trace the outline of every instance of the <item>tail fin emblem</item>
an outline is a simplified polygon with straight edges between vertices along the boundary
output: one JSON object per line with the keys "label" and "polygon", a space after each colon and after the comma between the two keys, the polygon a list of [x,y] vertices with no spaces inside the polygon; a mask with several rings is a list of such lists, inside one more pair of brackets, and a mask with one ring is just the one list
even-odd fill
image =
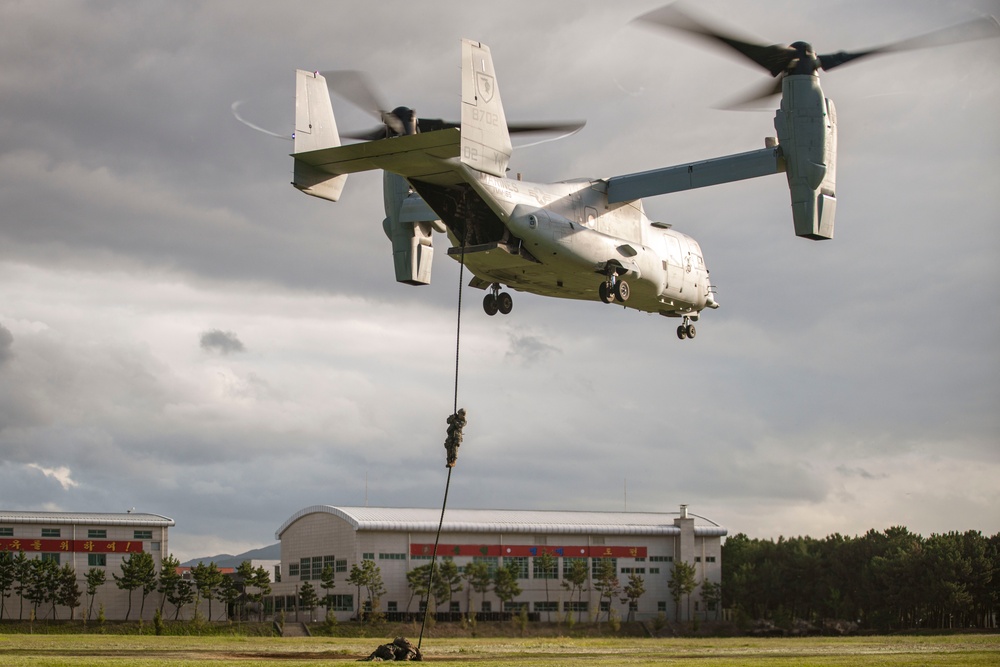
{"label": "tail fin emblem", "polygon": [[495,88],[493,76],[482,72],[478,72],[476,77],[478,93],[484,102],[489,102],[493,99]]}

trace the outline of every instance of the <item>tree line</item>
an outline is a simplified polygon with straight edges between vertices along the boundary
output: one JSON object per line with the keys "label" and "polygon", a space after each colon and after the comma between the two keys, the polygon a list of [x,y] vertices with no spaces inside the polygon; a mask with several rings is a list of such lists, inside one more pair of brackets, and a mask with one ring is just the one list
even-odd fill
{"label": "tree line", "polygon": [[724,607],[735,610],[738,620],[770,620],[780,624],[799,619],[815,622],[824,619],[840,619],[857,623],[859,627],[884,631],[923,628],[996,628],[1000,591],[1000,533],[989,538],[977,531],[937,533],[925,538],[902,527],[893,527],[883,531],[870,530],[863,536],[850,538],[836,533],[821,540],[808,537],[782,538],[775,540],[751,539],[742,533],[728,538],[722,548],[722,596]]}
{"label": "tree line", "polygon": [[[135,595],[139,597],[139,617],[142,618],[148,597],[154,593],[158,593],[157,611],[162,618],[168,603],[173,609],[173,619],[178,619],[185,606],[194,605],[196,617],[201,601],[207,601],[209,621],[214,619],[213,601],[221,602],[224,614],[233,608],[240,619],[252,611],[257,612],[263,621],[263,598],[271,593],[269,572],[263,566],[255,568],[246,560],[237,568],[235,577],[223,575],[214,562],[207,565],[200,563],[191,569],[190,580],[182,576],[178,559],[171,555],[164,558],[157,574],[153,555],[145,552],[135,552],[122,560],[119,572],[111,572],[117,588],[128,592],[128,604],[124,620],[130,620]],[[24,620],[26,611],[31,619],[57,619],[58,607],[68,608],[70,620],[75,618],[76,610],[86,603],[86,618],[93,618],[95,598],[107,580],[106,567],[91,567],[84,575],[85,590],[81,592],[76,571],[69,563],[59,566],[55,560],[43,558],[29,558],[22,552],[0,552],[0,620],[13,617],[13,599],[8,610],[8,599],[17,597],[17,619]],[[99,606],[98,615],[103,616],[103,609]]]}

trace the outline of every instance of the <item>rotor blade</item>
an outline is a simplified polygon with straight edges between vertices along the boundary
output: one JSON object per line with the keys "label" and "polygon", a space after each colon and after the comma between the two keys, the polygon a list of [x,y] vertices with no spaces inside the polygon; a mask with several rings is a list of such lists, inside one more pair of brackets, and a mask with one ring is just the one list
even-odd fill
{"label": "rotor blade", "polygon": [[513,133],[559,132],[571,134],[579,131],[586,125],[586,121],[581,120],[579,121],[567,121],[556,123],[516,123],[508,125],[508,132]]}
{"label": "rotor blade", "polygon": [[780,73],[774,80],[766,80],[764,84],[750,89],[744,93],[719,107],[722,110],[759,110],[764,108],[754,103],[762,101],[782,93],[782,84],[784,77],[784,73]]}
{"label": "rotor blade", "polygon": [[519,144],[514,147],[520,149],[560,140],[573,135],[580,131],[584,126],[586,122],[580,122],[579,124],[573,125],[566,125],[557,129],[555,126],[551,126],[549,130],[554,131],[567,130],[557,136],[544,139],[525,144]]}
{"label": "rotor blade", "polygon": [[818,56],[823,69],[827,70],[866,56],[943,46],[959,43],[997,37],[1000,36],[1000,24],[994,16],[986,16],[927,33],[923,35],[858,52],[841,52]]}
{"label": "rotor blade", "polygon": [[[535,123],[518,123],[508,124],[508,132],[512,134],[519,133],[562,132],[572,133],[580,130],[586,125],[586,121],[565,121],[561,122]],[[418,118],[418,127],[420,132],[428,132],[443,129],[460,127],[461,123],[439,119]]]}
{"label": "rotor blade", "polygon": [[319,72],[326,78],[329,89],[361,109],[381,120],[382,115],[387,107],[378,98],[370,78],[363,72],[355,70],[335,70]]}
{"label": "rotor blade", "polygon": [[332,71],[319,72],[326,78],[329,89],[363,110],[374,116],[387,125],[397,134],[404,134],[404,129],[402,121],[389,111],[385,105],[381,102],[375,92],[375,88],[367,74],[356,70],[336,70]]}
{"label": "rotor blade", "polygon": [[341,138],[353,139],[357,140],[370,141],[386,138],[387,134],[386,125],[381,125],[372,129],[364,131],[344,133],[340,134]]}
{"label": "rotor blade", "polygon": [[425,132],[431,132],[444,129],[457,128],[461,126],[459,122],[447,121],[440,119],[422,118],[418,118],[417,123],[418,131],[422,133]]}
{"label": "rotor blade", "polygon": [[245,102],[241,101],[236,101],[231,106],[231,111],[236,120],[253,129],[264,134],[288,141],[293,141],[292,137],[274,132],[254,124],[241,116],[238,111],[239,107]]}
{"label": "rotor blade", "polygon": [[770,72],[773,77],[785,70],[791,60],[796,54],[795,50],[787,46],[758,44],[727,34],[682,10],[676,3],[652,11],[634,20],[664,28],[682,31],[726,46]]}

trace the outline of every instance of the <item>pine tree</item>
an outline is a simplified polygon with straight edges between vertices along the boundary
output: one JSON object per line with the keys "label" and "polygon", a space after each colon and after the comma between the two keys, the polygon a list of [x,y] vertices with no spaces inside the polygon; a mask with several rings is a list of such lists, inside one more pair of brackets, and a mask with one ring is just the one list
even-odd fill
{"label": "pine tree", "polygon": [[177,585],[184,579],[178,569],[181,562],[171,554],[162,559],[161,568],[159,575],[158,591],[161,595],[159,610],[162,616],[164,606],[168,599],[176,596]]}
{"label": "pine tree", "polygon": [[324,567],[321,576],[321,586],[325,593],[324,606],[329,612],[332,606],[331,595],[330,591],[335,588],[335,569],[331,564]]}
{"label": "pine tree", "polygon": [[611,558],[599,559],[597,574],[593,584],[594,588],[599,594],[599,602],[603,602],[606,598],[608,601],[608,621],[611,617],[611,605],[612,599],[620,593],[620,583],[617,575],[615,563]]}
{"label": "pine tree", "polygon": [[70,620],[75,619],[75,609],[80,606],[81,593],[75,571],[68,562],[59,570],[59,587],[56,601],[62,606],[68,607],[70,611]]}
{"label": "pine tree", "polygon": [[312,621],[312,610],[318,605],[319,601],[314,588],[309,581],[304,581],[299,590],[299,604],[300,608],[309,612],[309,620]]}
{"label": "pine tree", "polygon": [[94,600],[99,588],[105,584],[106,580],[106,573],[104,568],[96,567],[91,567],[85,576],[86,586],[86,594],[90,599],[88,607],[87,618],[93,617],[93,608]]}
{"label": "pine tree", "polygon": [[494,574],[493,579],[493,584],[494,594],[499,598],[502,608],[506,609],[509,603],[513,601],[522,591],[517,581],[519,570],[516,564],[512,563],[506,566],[498,568]]}

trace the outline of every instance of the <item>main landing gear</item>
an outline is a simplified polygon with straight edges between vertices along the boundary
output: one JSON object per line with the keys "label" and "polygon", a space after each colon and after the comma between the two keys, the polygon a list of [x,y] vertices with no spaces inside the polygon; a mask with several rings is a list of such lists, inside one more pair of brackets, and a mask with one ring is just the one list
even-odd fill
{"label": "main landing gear", "polygon": [[696,328],[691,322],[690,317],[684,316],[681,324],[677,329],[677,335],[680,340],[684,340],[685,338],[689,338],[693,339],[696,335]]}
{"label": "main landing gear", "polygon": [[607,278],[599,287],[599,296],[604,303],[609,304],[616,300],[623,302],[628,300],[630,293],[630,289],[628,283],[623,280],[619,280],[613,270],[609,270]]}
{"label": "main landing gear", "polygon": [[490,292],[484,297],[483,304],[484,311],[490,316],[494,316],[498,312],[505,315],[510,313],[513,305],[512,298],[507,292],[500,292],[500,285],[494,282],[490,287]]}

